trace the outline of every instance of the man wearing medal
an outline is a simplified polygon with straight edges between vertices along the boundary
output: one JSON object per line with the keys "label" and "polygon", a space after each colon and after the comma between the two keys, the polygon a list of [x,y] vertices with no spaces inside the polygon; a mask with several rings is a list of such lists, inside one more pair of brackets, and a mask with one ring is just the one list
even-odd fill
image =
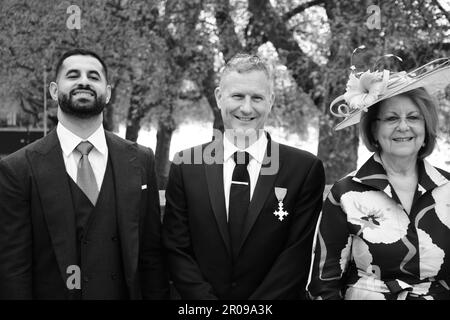
{"label": "man wearing medal", "polygon": [[274,142],[264,129],[264,125],[271,110],[274,100],[273,75],[270,67],[258,55],[238,54],[227,63],[221,74],[220,84],[214,93],[223,118],[225,130],[224,134],[215,132],[213,141],[178,153],[171,167],[166,194],[166,205],[163,226],[163,242],[167,252],[170,275],[171,279],[182,299],[222,299],[233,300],[306,299],[305,290],[309,269],[314,230],[321,209],[324,184],[324,169],[321,161],[311,153]]}

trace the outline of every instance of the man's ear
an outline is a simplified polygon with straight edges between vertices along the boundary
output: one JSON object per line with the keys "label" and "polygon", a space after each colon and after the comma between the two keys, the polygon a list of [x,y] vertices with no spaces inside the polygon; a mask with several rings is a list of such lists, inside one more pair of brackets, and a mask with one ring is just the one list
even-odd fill
{"label": "man's ear", "polygon": [[58,101],[58,86],[55,82],[51,82],[49,85],[49,91],[51,96],[53,100]]}
{"label": "man's ear", "polygon": [[220,110],[220,105],[219,101],[220,101],[222,97],[222,93],[221,92],[220,87],[216,87],[214,92],[216,100],[216,102]]}
{"label": "man's ear", "polygon": [[112,92],[112,89],[110,85],[107,85],[106,90],[106,104],[108,104],[110,100]]}

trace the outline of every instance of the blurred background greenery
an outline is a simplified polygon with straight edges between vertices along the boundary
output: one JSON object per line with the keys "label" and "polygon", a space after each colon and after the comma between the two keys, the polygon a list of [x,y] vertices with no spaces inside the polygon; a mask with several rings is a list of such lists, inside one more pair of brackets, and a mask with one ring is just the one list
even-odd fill
{"label": "blurred background greenery", "polygon": [[[217,82],[216,74],[228,58],[240,51],[259,53],[274,65],[276,73],[276,102],[269,122],[270,126],[281,128],[288,134],[295,134],[302,139],[309,139],[310,127],[317,129],[317,150],[312,151],[324,161],[328,185],[357,167],[359,143],[356,126],[337,132],[331,130],[339,120],[330,116],[328,106],[333,99],[344,92],[350,69],[350,57],[354,48],[364,44],[367,48],[364,57],[367,69],[376,58],[386,53],[392,53],[404,58],[403,69],[408,70],[436,58],[449,56],[450,42],[450,4],[448,0],[380,0],[376,1],[280,0],[77,0],[73,1],[29,0],[0,0],[0,127],[43,128],[44,91],[48,102],[48,121],[50,129],[56,125],[56,106],[43,86],[54,80],[55,62],[64,51],[77,47],[94,50],[104,58],[109,69],[109,81],[113,88],[112,99],[104,113],[104,128],[117,132],[122,125],[127,139],[136,141],[142,131],[157,131],[155,148],[159,188],[164,189],[168,174],[170,149],[173,134],[183,123],[200,122],[211,123],[211,128],[222,129],[223,123],[213,95]],[[440,97],[441,137],[450,141],[450,87],[447,95]],[[71,4],[80,7],[80,29],[69,29],[66,24],[71,15],[66,10]],[[366,9],[373,4],[380,7],[380,28],[370,28],[367,22],[375,16]],[[44,73],[48,79],[44,85]]]}

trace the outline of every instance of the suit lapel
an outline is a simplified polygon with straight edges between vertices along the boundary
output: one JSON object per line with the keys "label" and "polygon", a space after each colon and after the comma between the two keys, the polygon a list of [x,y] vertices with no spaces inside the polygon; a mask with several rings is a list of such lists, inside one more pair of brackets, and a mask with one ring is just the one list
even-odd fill
{"label": "suit lapel", "polygon": [[76,226],[74,209],[68,180],[61,148],[55,129],[48,136],[42,139],[36,147],[30,150],[29,157],[31,167],[34,175],[44,214],[48,227],[51,240],[62,277],[65,283],[67,276],[67,267],[71,265],[77,265],[76,240]]}
{"label": "suit lapel", "polygon": [[115,189],[115,195],[117,218],[122,250],[123,260],[125,273],[128,286],[132,285],[133,278],[136,273],[138,261],[139,233],[139,220],[141,180],[140,168],[138,163],[137,154],[137,146],[134,144],[127,144],[120,140],[113,134],[105,131],[106,139],[108,147],[109,156],[112,166]]}
{"label": "suit lapel", "polygon": [[217,161],[212,164],[204,164],[207,184],[210,200],[215,218],[217,222],[220,233],[227,249],[229,255],[231,256],[230,236],[229,235],[225,203],[225,199],[223,185],[224,185],[223,178],[223,144],[220,140],[216,140],[206,147],[208,148],[212,148],[212,157]]}
{"label": "suit lapel", "polygon": [[[268,140],[266,151],[263,162],[262,167],[271,167],[271,161],[279,161],[277,173],[271,174],[261,174],[262,170],[260,172],[249,207],[246,219],[245,220],[243,233],[238,251],[239,252],[243,244],[248,236],[262,209],[266,201],[269,197],[270,192],[274,192],[274,184],[281,166],[281,160],[279,154],[279,144],[271,140],[270,136],[267,134]],[[276,150],[277,154],[273,154],[272,150]]]}

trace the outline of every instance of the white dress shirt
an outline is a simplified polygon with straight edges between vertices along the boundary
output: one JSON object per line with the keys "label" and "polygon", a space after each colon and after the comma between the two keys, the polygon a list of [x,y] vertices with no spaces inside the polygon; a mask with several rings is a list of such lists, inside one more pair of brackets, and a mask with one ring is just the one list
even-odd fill
{"label": "white dress shirt", "polygon": [[265,134],[261,134],[257,141],[255,142],[247,148],[242,150],[238,148],[233,144],[224,136],[223,140],[224,148],[224,158],[223,173],[224,189],[226,208],[227,220],[228,218],[230,191],[233,171],[236,165],[233,158],[233,154],[237,151],[248,152],[250,156],[250,160],[247,168],[250,179],[250,200],[251,200],[258,178],[267,146],[268,139]]}
{"label": "white dress shirt", "polygon": [[78,164],[82,155],[75,149],[80,142],[85,141],[89,141],[94,146],[88,156],[88,158],[94,173],[98,188],[100,191],[106,169],[108,158],[108,150],[104,130],[102,125],[89,137],[86,140],[79,137],[66,128],[59,122],[56,129],[58,138],[63,152],[63,156],[66,170],[75,183],[77,180],[77,176]]}

